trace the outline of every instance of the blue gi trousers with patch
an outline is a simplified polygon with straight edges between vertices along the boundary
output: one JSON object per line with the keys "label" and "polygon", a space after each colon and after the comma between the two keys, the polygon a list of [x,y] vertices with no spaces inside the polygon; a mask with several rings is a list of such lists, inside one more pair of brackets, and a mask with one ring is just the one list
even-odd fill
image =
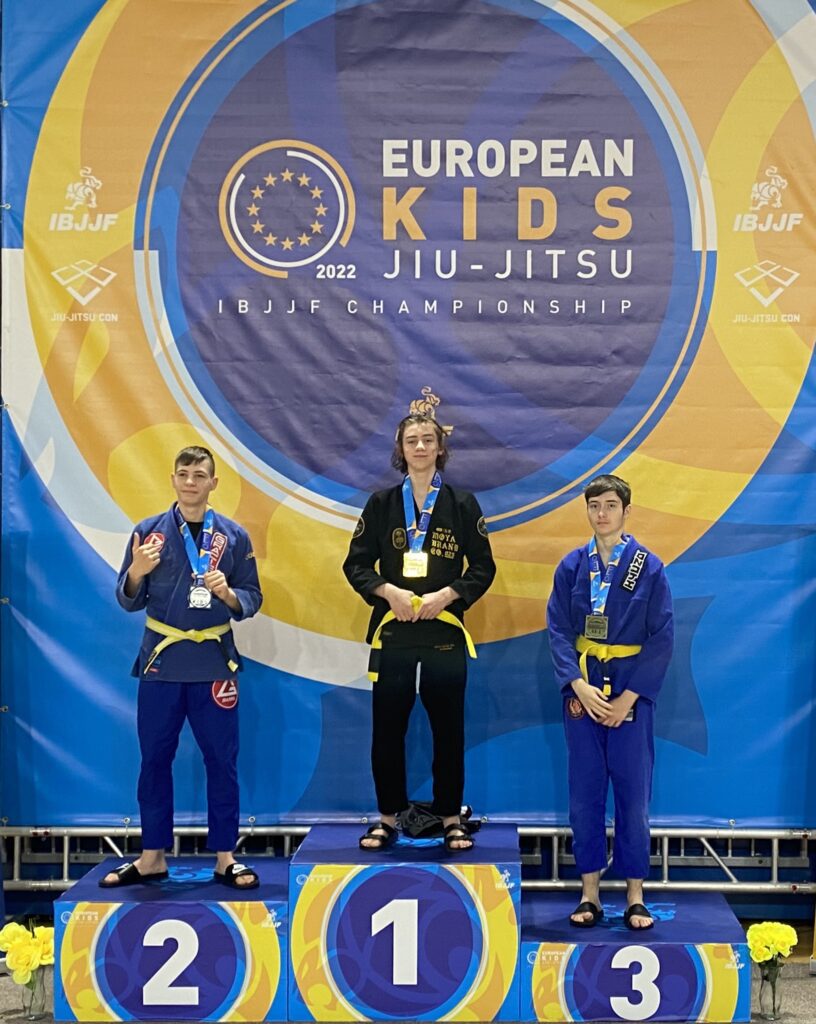
{"label": "blue gi trousers with patch", "polygon": [[648,814],[654,759],[653,724],[654,704],[641,698],[635,705],[635,720],[613,728],[594,722],[582,707],[578,717],[574,717],[577,701],[573,698],[564,698],[564,719],[568,751],[568,776],[570,799],[570,823],[573,834],[573,851],[579,873],[585,874],[601,871],[607,867],[605,824],[607,794],[610,781],[613,789],[615,813],[613,856],[613,872],[621,878],[642,879],[648,876],[650,841]]}
{"label": "blue gi trousers with patch", "polygon": [[137,712],[138,735],[142,760],[137,793],[142,821],[142,844],[144,849],[163,849],[173,844],[173,792],[172,765],[185,719],[189,721],[196,741],[203,755],[207,781],[208,827],[207,847],[214,851],[231,851],[238,840],[239,796],[237,761],[239,735],[237,706],[225,707],[216,702],[213,692],[213,682],[178,682],[142,679],[139,685]]}

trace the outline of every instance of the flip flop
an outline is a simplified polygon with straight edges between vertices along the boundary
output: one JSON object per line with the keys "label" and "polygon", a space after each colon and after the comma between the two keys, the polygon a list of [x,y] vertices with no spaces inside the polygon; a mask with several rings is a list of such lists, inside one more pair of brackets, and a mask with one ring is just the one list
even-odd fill
{"label": "flip flop", "polygon": [[[213,875],[214,880],[228,887],[239,890],[251,890],[259,887],[260,883],[258,875],[252,868],[236,862],[228,866],[225,872],[221,873],[215,871]],[[252,876],[255,880],[247,884],[248,883],[239,883],[237,879],[248,876]]]}
{"label": "flip flop", "polygon": [[[367,851],[379,851],[387,848],[394,844],[398,837],[398,833],[395,828],[382,821],[369,827],[366,833],[360,838],[359,843],[360,849]],[[377,845],[363,845],[366,839],[376,841]]]}
{"label": "flip flop", "polygon": [[[627,928],[636,932],[648,930],[654,926],[654,921],[653,917],[646,907],[639,902],[628,907],[623,916]],[[636,926],[630,922],[633,917],[643,917],[651,919],[649,925]]]}
{"label": "flip flop", "polygon": [[589,913],[593,916],[588,920],[574,920],[571,915],[569,919],[572,926],[582,928],[590,928],[595,926],[604,916],[604,912],[602,907],[598,907],[589,901],[584,901],[576,907],[572,914]]}
{"label": "flip flop", "polygon": [[[466,852],[474,847],[474,840],[469,832],[461,823],[453,822],[443,829],[445,848],[451,852],[456,853]],[[461,842],[463,841],[468,842],[467,846],[453,846],[453,842]]]}
{"label": "flip flop", "polygon": [[98,884],[101,888],[113,888],[140,884],[167,879],[169,875],[167,869],[161,872],[143,873],[139,872],[134,863],[130,862],[122,865],[110,873],[117,875],[117,881],[106,881],[104,877]]}

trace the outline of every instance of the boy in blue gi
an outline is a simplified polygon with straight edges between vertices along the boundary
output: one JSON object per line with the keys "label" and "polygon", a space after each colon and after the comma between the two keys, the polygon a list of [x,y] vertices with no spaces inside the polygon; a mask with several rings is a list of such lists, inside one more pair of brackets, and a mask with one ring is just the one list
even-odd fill
{"label": "boy in blue gi", "polygon": [[173,799],[172,766],[183,722],[188,719],[205,761],[208,804],[208,847],[217,853],[215,880],[233,888],[257,888],[260,879],[251,868],[236,863],[232,852],[238,838],[239,803],[237,769],[238,739],[238,683],[235,677],[240,665],[229,621],[249,618],[258,611],[262,598],[252,545],[244,528],[209,508],[208,497],[218,484],[213,456],[205,447],[189,446],[176,456],[171,482],[178,501],[168,511],[139,522],[134,530],[118,577],[117,598],[126,611],[148,610],[145,634],[132,674],[139,678],[137,722],[142,762],[138,790],[142,827],[142,854],[135,862],[124,864],[99,882],[102,887],[120,887],[168,877],[164,850],[173,842]]}
{"label": "boy in blue gi", "polygon": [[600,874],[607,866],[605,813],[608,785],[611,780],[615,807],[613,862],[617,873],[627,879],[626,925],[635,931],[650,928],[654,922],[643,902],[643,880],[648,873],[650,844],[648,814],[654,756],[653,729],[654,704],[670,661],[673,643],[673,619],[671,595],[662,562],[623,530],[631,510],[631,491],[627,483],[613,474],[594,478],[584,491],[593,537],[588,544],[571,552],[558,564],[547,612],[555,676],[564,697],[564,719],[567,742],[570,810],[574,857],[582,879],[582,899],[569,921],[577,927],[591,927],[604,915],[599,894]]}

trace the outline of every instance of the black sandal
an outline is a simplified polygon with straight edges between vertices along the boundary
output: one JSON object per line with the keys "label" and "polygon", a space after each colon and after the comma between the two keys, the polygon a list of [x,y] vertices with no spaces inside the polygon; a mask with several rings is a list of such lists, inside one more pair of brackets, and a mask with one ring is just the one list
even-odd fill
{"label": "black sandal", "polygon": [[169,875],[167,869],[161,872],[143,873],[139,872],[134,863],[130,862],[122,865],[113,871],[108,873],[117,875],[117,881],[108,881],[104,878],[99,881],[98,886],[104,888],[114,888],[140,884],[167,879]]}
{"label": "black sandal", "polygon": [[[589,928],[593,927],[603,918],[604,914],[603,908],[597,906],[589,901],[584,901],[576,907],[569,919],[572,926],[582,928]],[[592,915],[589,920],[574,920],[573,915],[588,913]]]}
{"label": "black sandal", "polygon": [[[229,865],[223,874],[215,871],[213,875],[214,880],[228,887],[239,890],[251,890],[259,887],[260,881],[256,872],[252,868],[236,862]],[[254,880],[248,883],[239,883],[237,879],[248,876],[252,876]]]}
{"label": "black sandal", "polygon": [[[368,851],[378,851],[386,849],[395,843],[398,837],[397,829],[384,822],[380,822],[369,827],[366,833],[360,838],[359,843],[360,849]],[[364,845],[364,840],[374,840],[377,845]]]}
{"label": "black sandal", "polygon": [[[445,848],[448,850],[455,853],[465,852],[473,848],[475,844],[473,839],[466,827],[459,822],[453,822],[443,828]],[[453,846],[453,842],[467,842],[467,846]]]}
{"label": "black sandal", "polygon": [[[654,926],[654,918],[644,904],[636,903],[628,907],[623,916],[626,926],[631,930],[636,932],[648,930]],[[640,917],[649,918],[651,922],[647,925],[637,926],[631,923],[632,917]]]}

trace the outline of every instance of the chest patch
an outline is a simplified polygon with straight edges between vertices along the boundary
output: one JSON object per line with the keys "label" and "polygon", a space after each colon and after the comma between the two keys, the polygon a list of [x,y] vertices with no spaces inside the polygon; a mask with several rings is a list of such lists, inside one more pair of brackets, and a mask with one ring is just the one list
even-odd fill
{"label": "chest patch", "polygon": [[459,545],[451,529],[446,527],[435,527],[431,536],[430,547],[430,553],[435,556],[450,559],[454,559],[459,551]]}
{"label": "chest patch", "polygon": [[152,532],[144,538],[143,544],[155,544],[160,552],[165,542],[165,536],[159,532]]}
{"label": "chest patch", "polygon": [[210,570],[217,568],[226,549],[228,544],[226,536],[221,533],[214,533],[210,551]]}
{"label": "chest patch", "polygon": [[647,552],[642,549],[637,549],[627,570],[626,575],[621,583],[622,588],[631,592],[635,591],[641,574],[646,562],[647,556]]}

